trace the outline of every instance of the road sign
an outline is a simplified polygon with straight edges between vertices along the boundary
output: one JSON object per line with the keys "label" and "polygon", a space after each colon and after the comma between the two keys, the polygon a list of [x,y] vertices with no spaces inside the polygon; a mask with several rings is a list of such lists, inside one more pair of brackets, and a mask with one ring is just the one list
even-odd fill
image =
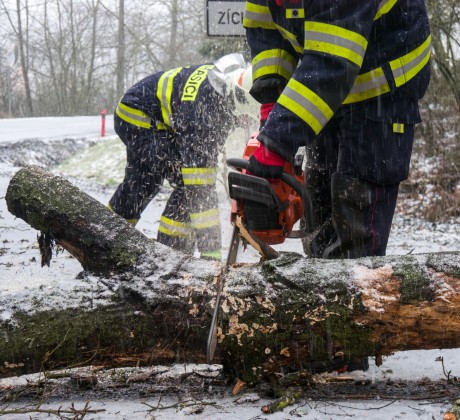
{"label": "road sign", "polygon": [[245,31],[243,27],[243,21],[245,4],[245,0],[206,0],[207,26],[207,35],[211,37],[245,37]]}

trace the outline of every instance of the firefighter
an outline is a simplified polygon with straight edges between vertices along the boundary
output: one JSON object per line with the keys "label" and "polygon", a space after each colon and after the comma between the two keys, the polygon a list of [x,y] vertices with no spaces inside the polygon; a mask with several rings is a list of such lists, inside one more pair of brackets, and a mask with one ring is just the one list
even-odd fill
{"label": "firefighter", "polygon": [[314,206],[316,232],[312,239],[304,242],[304,251],[309,255],[320,258],[354,258],[385,254],[400,183],[407,178],[414,136],[414,125],[421,122],[418,103],[426,91],[430,76],[430,30],[424,0],[333,0],[248,0],[246,4],[244,23],[252,57],[253,81],[251,93],[261,104],[262,119],[266,120],[258,137],[262,145],[250,158],[249,170],[255,175],[276,180],[280,174],[285,161],[291,161],[300,146],[306,146],[306,182],[311,193]]}
{"label": "firefighter", "polygon": [[177,68],[151,75],[129,88],[119,102],[114,115],[115,131],[126,146],[127,160],[124,178],[109,201],[109,208],[135,226],[144,209],[158,193],[165,180],[168,180],[173,189],[161,217],[157,237],[158,241],[173,248],[192,253],[197,249],[202,258],[221,260],[221,234],[216,185],[218,156],[230,131],[243,119],[248,116],[258,120],[259,105],[248,93],[252,78],[251,71],[240,54],[230,54],[209,65],[199,65]]}

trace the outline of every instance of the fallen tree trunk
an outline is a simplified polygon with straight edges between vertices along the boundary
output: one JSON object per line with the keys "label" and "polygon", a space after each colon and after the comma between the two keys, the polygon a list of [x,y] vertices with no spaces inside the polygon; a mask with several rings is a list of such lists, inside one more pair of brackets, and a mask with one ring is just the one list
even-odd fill
{"label": "fallen tree trunk", "polygon": [[7,190],[6,199],[9,211],[55,241],[63,247],[79,261],[84,269],[92,272],[107,273],[114,271],[121,272],[134,267],[142,254],[146,252],[149,243],[148,239],[118,216],[87,195],[82,193],[79,189],[61,177],[55,176],[41,168],[36,166],[32,166],[17,172],[11,181]]}
{"label": "fallen tree trunk", "polygon": [[[105,363],[109,366],[182,362],[204,362],[206,341],[215,299],[215,281],[220,272],[219,264],[195,259],[149,240],[103,206],[64,180],[35,167],[20,170],[10,183],[6,198],[9,210],[35,228],[44,232],[78,258],[88,272],[79,279],[64,282],[58,290],[26,290],[21,293],[0,296],[0,336],[6,339],[0,348],[1,376],[79,364]],[[235,265],[228,270],[222,297],[217,359],[244,381],[255,381],[277,375],[282,367],[298,369],[320,364],[326,367],[341,358],[380,357],[404,349],[460,348],[460,253],[448,253],[386,257],[336,261],[309,259],[294,253],[283,253],[279,258],[259,264]],[[85,255],[95,248],[103,265]]]}

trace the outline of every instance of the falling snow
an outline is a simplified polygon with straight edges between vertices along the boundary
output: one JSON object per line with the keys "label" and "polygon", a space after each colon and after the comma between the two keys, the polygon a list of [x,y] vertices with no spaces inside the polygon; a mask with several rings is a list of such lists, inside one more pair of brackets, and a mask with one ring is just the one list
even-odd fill
{"label": "falling snow", "polygon": [[[20,219],[15,219],[7,210],[4,196],[10,179],[21,166],[29,164],[40,164],[67,178],[102,203],[106,204],[118,182],[123,178],[125,157],[124,147],[111,130],[111,117],[107,118],[107,137],[99,137],[100,117],[75,117],[71,118],[44,118],[0,121],[0,296],[13,296],[27,290],[32,294],[37,290],[53,293],[54,287],[59,284],[59,290],[88,290],[90,279],[76,280],[82,266],[65,251],[53,256],[50,267],[41,268],[37,240],[37,233]],[[453,401],[443,400],[431,404],[424,401],[395,401],[389,406],[383,395],[380,401],[344,401],[341,405],[310,401],[290,416],[308,419],[344,416],[363,418],[364,414],[374,419],[421,419],[442,418],[442,414],[449,409]],[[391,233],[388,249],[390,255],[460,250],[460,228],[458,223],[435,224],[417,218],[412,214],[402,214],[400,209],[400,214],[396,215]],[[401,352],[385,359],[379,368],[373,364],[367,372],[353,372],[352,374],[372,381],[401,379],[417,380],[423,378],[440,381],[444,376],[441,365],[435,358],[442,356],[447,371],[451,370],[453,375],[460,375],[460,349]],[[90,404],[93,409],[105,409],[104,413],[90,416],[95,419],[148,418],[148,407],[143,403],[156,404],[159,398],[121,398],[114,400],[100,399]],[[235,398],[228,396],[218,397],[218,405],[205,408],[198,418],[241,419],[255,418],[261,415],[260,408],[266,401],[248,397],[240,405],[234,402]],[[155,238],[160,216],[170,191],[166,182],[156,199],[148,206],[137,228],[149,237]],[[229,245],[231,232],[229,217],[230,207],[221,173],[218,186],[224,247]],[[227,157],[239,157],[249,133],[239,130],[229,139],[226,149]],[[187,413],[176,408],[160,411],[156,418],[183,418]],[[48,401],[42,408],[65,406],[75,402],[76,406],[84,404],[84,398],[69,401]],[[300,241],[285,242],[280,249],[301,252]],[[241,261],[257,261],[257,254],[248,250],[239,256]],[[0,388],[28,378],[0,379]],[[0,320],[10,318],[11,308],[0,308]],[[287,408],[284,413],[276,413],[269,417],[274,420],[289,418]],[[162,401],[164,405],[176,401],[172,395]],[[28,419],[29,415],[15,415],[15,419]],[[32,418],[48,418],[46,414]],[[428,160],[427,165],[435,165]]]}

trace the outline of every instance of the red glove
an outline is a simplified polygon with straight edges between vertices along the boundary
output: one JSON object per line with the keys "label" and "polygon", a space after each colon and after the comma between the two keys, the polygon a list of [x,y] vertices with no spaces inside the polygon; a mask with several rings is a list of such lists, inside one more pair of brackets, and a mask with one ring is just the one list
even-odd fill
{"label": "red glove", "polygon": [[285,163],[285,159],[276,153],[266,148],[262,142],[257,150],[250,156],[249,161],[248,172],[253,175],[260,177],[265,178],[271,182],[277,182],[280,178],[282,174]]}
{"label": "red glove", "polygon": [[272,109],[273,109],[275,105],[274,101],[273,103],[263,104],[261,105],[260,110],[260,129],[262,129]]}

